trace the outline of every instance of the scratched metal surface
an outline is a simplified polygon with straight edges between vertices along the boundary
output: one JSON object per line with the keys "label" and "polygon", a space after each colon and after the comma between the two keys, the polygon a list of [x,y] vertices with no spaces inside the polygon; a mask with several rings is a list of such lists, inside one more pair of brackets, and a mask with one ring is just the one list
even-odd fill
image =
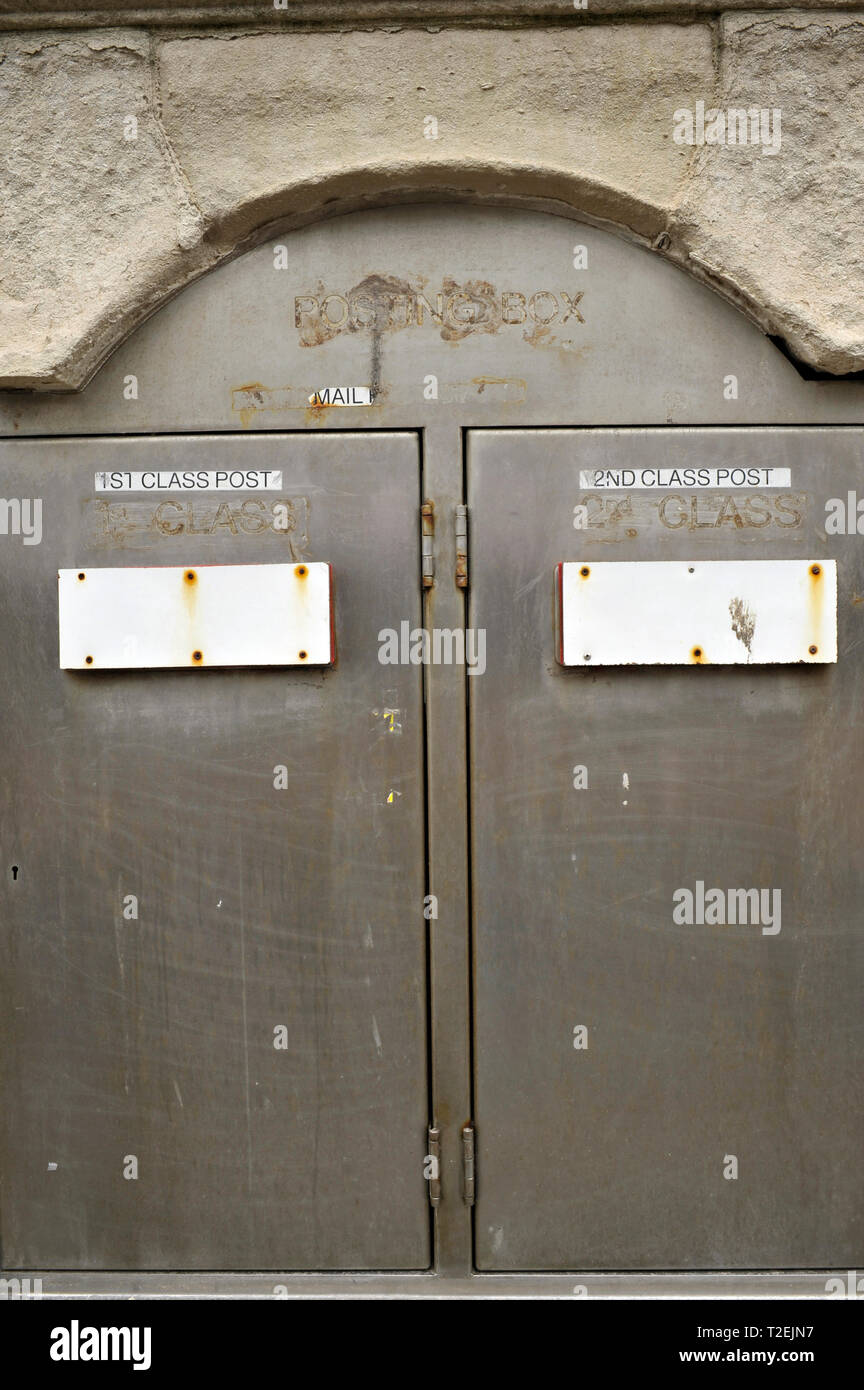
{"label": "scratched metal surface", "polygon": [[[186,289],[122,344],[83,393],[71,395],[0,394],[0,433],[22,434],[213,430],[313,430],[483,424],[488,426],[860,421],[864,407],[864,382],[807,381],[743,315],[657,255],[567,218],[498,208],[423,206],[379,210],[339,217],[286,235],[272,234],[266,243]],[[375,405],[310,410],[309,396],[324,386],[378,386]],[[738,399],[724,399],[724,379],[730,372],[738,377]],[[574,246],[587,247],[587,269],[573,269]],[[138,380],[138,399],[127,399],[123,382],[132,374]],[[464,323],[468,293],[478,306],[476,324]],[[429,376],[437,378],[437,400],[424,396]],[[435,312],[442,295],[442,323],[418,301],[422,295]],[[411,296],[410,324],[406,297],[391,307],[386,295]]]}
{"label": "scratched metal surface", "polygon": [[[382,667],[377,660],[379,627],[419,621],[417,440],[409,435],[288,439],[274,435],[243,443],[250,463],[284,470],[284,493],[303,515],[303,534],[263,532],[237,496],[194,497],[196,533],[155,533],[144,524],[161,499],[133,499],[131,520],[114,511],[108,529],[92,475],[118,454],[116,440],[3,445],[0,464],[8,493],[44,496],[44,541],[30,548],[11,537],[1,546],[0,625],[4,653],[0,682],[6,762],[0,823],[3,1014],[2,1238],[5,1266],[108,1269],[419,1269],[429,1263],[429,1218],[422,1172],[426,1118],[424,799],[421,678],[418,667]],[[57,568],[152,563],[198,566],[302,557],[333,565],[337,658],[333,669],[74,672],[57,669]],[[238,449],[232,438],[128,440],[121,450],[130,467],[230,465]],[[123,920],[126,894],[139,896],[139,920]],[[125,1156],[138,1157],[138,1180],[123,1179]],[[274,766],[288,766],[287,790],[274,789]],[[286,1027],[286,1049],[274,1049],[274,1028]]]}
{"label": "scratched metal surface", "polygon": [[[864,1215],[858,1159],[864,1137],[864,1024],[860,1004],[864,961],[860,707],[864,669],[864,554],[859,536],[825,537],[822,499],[855,484],[864,431],[785,431],[769,437],[748,430],[724,433],[614,432],[475,433],[469,440],[468,479],[473,521],[471,622],[487,630],[488,673],[468,681],[471,717],[478,1136],[477,1260],[482,1270],[854,1267],[864,1240]],[[580,469],[611,460],[673,465],[679,455],[713,464],[765,460],[769,451],[792,469],[799,524],[759,532],[758,553],[780,559],[810,555],[839,562],[839,658],[826,667],[564,669],[555,660],[553,570],[559,560],[607,559],[611,549],[641,560],[730,559],[758,550],[735,523],[669,530],[650,509],[610,524],[638,532],[610,547],[607,528],[573,530]],[[676,925],[672,893],[700,880],[707,886],[781,889],[781,931],[764,935],[760,925]],[[717,494],[704,495],[702,519],[720,512]],[[727,1154],[738,1158],[738,1180],[722,1177]],[[574,1049],[575,1026],[587,1027],[587,1049]],[[575,766],[587,767],[587,787],[573,788]],[[502,557],[502,536],[519,537]]]}
{"label": "scratched metal surface", "polygon": [[[388,502],[396,471],[358,501],[346,459],[360,458],[364,447],[339,443],[338,431],[423,429],[423,495],[436,499],[437,584],[425,596],[426,626],[459,627],[464,622],[463,591],[454,586],[453,506],[463,501],[461,428],[542,426],[674,426],[658,462],[693,462],[692,425],[855,423],[864,418],[864,382],[808,381],[741,315],[661,258],[568,218],[496,208],[427,206],[360,212],[286,235],[274,232],[262,246],[203,279],[158,312],[113,355],[84,392],[75,396],[0,393],[0,434],[9,438],[1,460],[5,496],[19,491],[57,502],[46,510],[46,543],[23,552],[16,537],[0,537],[8,578],[1,600],[15,659],[2,669],[7,792],[3,811],[4,864],[20,863],[16,889],[34,893],[29,933],[6,933],[6,1019],[14,1019],[21,1046],[0,1049],[5,1070],[5,1205],[0,1226],[5,1259],[132,1268],[422,1267],[428,1259],[421,1176],[426,1077],[416,1049],[423,1046],[414,937],[390,927],[371,974],[374,989],[398,976],[408,994],[403,1071],[364,1073],[361,1109],[349,1113],[324,1104],[309,1129],[310,1096],[358,1094],[368,1039],[368,993],[357,963],[315,928],[283,940],[272,913],[254,918],[254,905],[266,889],[280,903],[300,884],[304,903],[326,894],[326,920],[346,932],[359,914],[336,851],[361,883],[363,902],[381,892],[373,886],[359,816],[380,816],[367,801],[369,768],[389,746],[359,724],[358,708],[383,708],[369,668],[352,688],[349,726],[360,752],[344,763],[338,669],[324,675],[285,673],[291,703],[276,702],[279,730],[298,707],[313,748],[300,755],[306,797],[290,801],[301,836],[281,804],[270,804],[265,782],[237,800],[261,749],[276,763],[285,740],[268,724],[276,675],[250,698],[246,672],[102,677],[112,691],[98,735],[85,725],[77,754],[67,739],[58,673],[29,649],[57,617],[44,577],[59,566],[331,559],[336,552],[363,578],[355,602],[378,629],[395,602],[400,617],[418,611],[415,471],[410,532],[400,486]],[[504,787],[515,766],[532,779],[543,816],[559,792],[540,778],[552,772],[546,736],[571,740],[580,751],[570,695],[602,688],[585,672],[537,672],[531,653],[537,632],[513,586],[535,578],[542,534],[551,538],[543,558],[550,565],[577,554],[551,542],[556,535],[602,560],[681,557],[798,558],[818,545],[838,556],[848,577],[856,563],[854,538],[825,547],[823,499],[856,485],[859,432],[810,439],[831,444],[823,459],[766,429],[751,447],[797,469],[788,490],[593,496],[587,534],[548,520],[556,493],[526,492],[535,465],[524,441],[512,444],[531,465],[525,478],[512,469],[512,495],[491,496],[488,520],[476,509],[470,521],[483,563],[473,577],[488,609],[496,594],[511,596],[506,640],[514,706],[529,698],[546,764],[531,773],[522,727],[513,729],[506,688],[490,674],[467,681],[474,702],[495,698],[491,742],[498,761],[474,781],[482,820],[474,837],[480,876],[493,895],[481,902],[479,963],[483,1084],[496,1065],[494,1053],[513,1061],[511,1040],[562,1015],[568,1032],[579,1019],[561,996],[567,976],[551,921],[557,911],[564,931],[572,903],[571,884],[524,865],[510,806],[496,806],[497,826],[484,799]],[[849,643],[848,611],[836,674],[770,672],[772,724],[763,703],[744,697],[750,672],[711,673],[724,699],[688,708],[679,681],[706,673],[629,673],[633,725],[619,737],[631,761],[648,720],[647,759],[652,750],[669,758],[645,772],[658,797],[669,797],[668,823],[681,840],[686,777],[697,778],[729,843],[779,829],[770,853],[796,857],[799,838],[818,861],[795,891],[809,906],[819,937],[796,985],[830,1094],[849,1096],[849,1056],[837,1047],[854,973],[824,974],[848,946],[828,914],[837,902],[852,904],[859,880],[833,857],[859,833],[857,802],[842,770],[852,712],[855,642]],[[599,1260],[626,1266],[634,1259],[627,1221],[640,1239],[647,1174],[630,1205],[609,1210],[618,1164],[635,1176],[630,1133],[620,1131],[636,1082],[624,1081],[620,1101],[610,1073],[608,1109],[588,1097],[587,1114],[610,1172],[605,1188],[596,1168],[588,1175],[597,1211],[588,1213],[587,1198],[566,1191],[570,1157],[563,1135],[579,1136],[582,1123],[568,1111],[571,1055],[540,1056],[529,1080],[516,1065],[509,1100],[499,1077],[496,1114],[487,1091],[479,1094],[481,1122],[477,1134],[480,1261],[492,1268],[486,1182],[512,1194],[506,1228],[515,1244],[493,1256],[503,1268],[586,1268],[592,1250],[570,1239],[577,1216],[595,1234]],[[439,898],[439,918],[430,934],[430,1111],[442,1126],[443,1198],[434,1215],[434,1265],[446,1278],[468,1275],[472,1261],[471,1211],[461,1201],[460,1126],[471,1116],[464,670],[438,665],[427,670],[429,887]],[[226,461],[235,467],[246,449],[308,459],[310,472],[290,473],[291,532],[278,535],[269,500],[242,494],[223,511],[206,498],[95,497],[91,477],[98,457],[109,468],[153,449],[168,463],[186,430],[225,438]],[[235,948],[240,921],[256,950],[247,953],[247,1017],[275,1010],[283,997],[276,984],[290,976],[302,981],[302,1016],[312,1029],[296,1047],[298,1093],[264,1091],[260,1115],[252,1108],[253,1171],[259,1202],[248,1202],[248,1143],[231,1118],[244,1103],[245,1061],[227,1041],[225,1057],[206,1042],[214,1032],[218,1043],[236,1028],[224,1020],[219,1000],[236,1001],[243,961]],[[109,888],[115,901],[127,864],[158,873],[159,935],[141,936],[141,958],[127,957],[120,977],[117,921],[85,978],[78,962],[94,949],[86,923],[99,920]],[[155,1189],[124,1182],[118,1191],[114,1154],[127,1154],[126,1068],[143,1088],[147,1125],[166,1136],[169,1195],[161,1178]],[[699,1206],[699,1194],[670,1223],[695,1232],[688,1260],[719,1267],[738,1258],[719,1204]],[[68,1144],[87,1149],[73,1187],[44,1207],[29,1151],[42,1145],[48,1163],[56,1105]],[[640,970],[654,984],[660,967],[620,947],[610,964],[593,941],[588,960],[610,998],[614,964],[626,1002],[638,1011]],[[617,804],[608,783],[609,822],[601,831],[585,904],[604,907],[603,880],[618,882],[631,846],[615,847]],[[776,1021],[788,997],[788,963],[774,979],[776,962],[788,952],[786,929],[764,945],[780,947],[760,975],[760,1018]],[[762,1146],[782,1146],[799,1104],[803,1047],[783,1082],[789,1099],[770,1110]],[[321,511],[311,446],[335,450],[351,477]],[[803,691],[809,699],[818,680],[840,681],[836,705],[807,705],[805,747],[823,738],[824,777],[817,760],[799,771]],[[633,442],[625,432],[594,436],[577,467],[632,463]],[[374,406],[312,409],[308,395],[326,386],[378,386]],[[408,830],[387,865],[406,864],[413,924],[422,848],[413,804]],[[207,957],[211,886],[222,886],[219,920],[229,908],[233,928],[224,958]],[[820,1164],[835,1162],[822,1147],[795,1196],[803,1244],[814,1223],[807,1205],[821,1190]],[[159,1025],[163,1000],[177,1001],[168,945],[175,941],[189,1029]],[[341,294],[358,320],[385,312],[385,322],[335,325],[321,321],[322,298]],[[531,909],[523,875],[542,907],[539,928],[552,932],[552,952],[519,936]],[[559,316],[547,325],[526,317],[531,295],[552,292]],[[670,1091],[692,1064],[670,1048],[645,1051],[670,1069]],[[522,1226],[536,1224],[535,1250],[518,1248],[512,1195],[518,1176]],[[618,746],[600,719],[599,697],[588,703],[604,764]],[[410,324],[388,321],[388,293],[414,296]],[[305,1107],[302,1149],[283,1143],[290,1107]],[[55,886],[27,881],[25,852],[38,849]],[[506,952],[496,964],[483,951],[493,908]],[[456,316],[467,292],[486,307],[482,321],[466,327]],[[334,1154],[359,1138],[358,1177],[347,1177]],[[553,698],[545,705],[513,673],[523,661]],[[742,738],[757,771],[741,794],[736,758]],[[71,933],[63,959],[39,954],[46,933]],[[185,878],[174,846],[188,842],[200,893]],[[792,1217],[770,1206],[785,1260]],[[400,699],[416,718],[418,692],[398,671]],[[800,1014],[790,1013],[778,1030],[786,1059]],[[205,1099],[189,1116],[188,1086],[205,1073]],[[194,713],[186,707],[184,683],[205,675],[218,684],[196,687]],[[135,721],[139,682],[146,691],[146,744]],[[680,727],[656,726],[667,692]],[[696,1003],[662,1027],[684,1035]],[[444,296],[446,323],[415,304]],[[208,849],[215,800],[227,828]],[[737,452],[725,434],[711,436],[713,456]],[[348,1040],[351,1062],[339,1070],[334,1039]],[[716,1212],[722,1250],[704,1253]],[[505,975],[514,1006],[492,1008]],[[600,1240],[600,1224],[620,1236],[618,1254]],[[573,267],[574,244],[588,247],[588,270]],[[274,270],[273,245],[287,245],[286,270]],[[673,1258],[645,1236],[645,1259]],[[838,1238],[828,1256],[832,1265],[846,1257],[847,1243]],[[698,1009],[713,996],[708,969],[697,982],[704,988]],[[707,1073],[704,1056],[694,1051],[694,1084]],[[710,840],[714,822],[703,812],[700,844]],[[723,379],[733,373],[739,395],[726,400]],[[496,885],[484,856],[491,850],[502,877]],[[416,777],[417,753],[396,765]],[[182,1164],[170,1137],[182,1123]],[[579,314],[560,320],[565,293]],[[92,1169],[105,1191],[94,1209]],[[143,813],[152,852],[135,831]],[[336,575],[338,604],[354,603]],[[16,900],[7,876],[0,909]],[[147,981],[152,972],[162,993],[152,1003]],[[202,776],[205,796],[186,824]],[[661,1165],[660,1212],[670,1200]],[[720,960],[720,988],[728,990],[729,966]],[[20,971],[26,1001],[11,999]],[[553,308],[549,299],[534,300],[542,318]],[[577,499],[569,483],[560,496],[571,507]],[[52,826],[63,824],[62,838],[52,851]],[[137,377],[137,398],[128,399],[127,378]],[[725,700],[734,703],[736,719],[724,722]],[[490,671],[501,672],[490,635]],[[437,399],[425,395],[430,376],[437,379]],[[40,1248],[26,1249],[26,1232],[35,1232]],[[327,809],[334,784],[346,792]],[[100,1098],[119,1097],[108,1116]],[[197,450],[208,442],[182,441],[179,447]],[[564,1175],[550,1181],[551,1158]]]}

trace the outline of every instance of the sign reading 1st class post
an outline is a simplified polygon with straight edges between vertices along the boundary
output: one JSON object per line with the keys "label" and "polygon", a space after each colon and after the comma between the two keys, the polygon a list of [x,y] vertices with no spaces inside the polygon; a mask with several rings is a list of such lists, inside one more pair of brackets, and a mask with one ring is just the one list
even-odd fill
{"label": "sign reading 1st class post", "polygon": [[232,469],[216,471],[163,469],[137,472],[121,471],[100,471],[95,474],[95,489],[97,493],[130,492],[225,492],[229,491],[260,492],[280,491],[282,487],[282,470],[250,470]]}

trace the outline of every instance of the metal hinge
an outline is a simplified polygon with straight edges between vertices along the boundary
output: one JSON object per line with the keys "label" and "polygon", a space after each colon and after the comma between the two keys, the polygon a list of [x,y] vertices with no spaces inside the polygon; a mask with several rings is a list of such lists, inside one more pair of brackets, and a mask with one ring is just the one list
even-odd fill
{"label": "metal hinge", "polygon": [[421,520],[421,559],[422,585],[424,589],[432,588],[434,582],[435,566],[434,546],[435,520],[434,503],[427,499],[422,505],[420,510]]}
{"label": "metal hinge", "polygon": [[440,1203],[441,1195],[440,1164],[440,1128],[430,1126],[427,1135],[427,1153],[425,1161],[425,1171],[429,1187],[429,1201],[432,1206],[436,1206]]}
{"label": "metal hinge", "polygon": [[470,1206],[475,1203],[475,1133],[473,1124],[465,1124],[462,1130],[463,1182],[463,1194],[465,1203]]}
{"label": "metal hinge", "polygon": [[466,505],[456,505],[455,515],[456,560],[455,579],[457,587],[468,588],[468,509]]}

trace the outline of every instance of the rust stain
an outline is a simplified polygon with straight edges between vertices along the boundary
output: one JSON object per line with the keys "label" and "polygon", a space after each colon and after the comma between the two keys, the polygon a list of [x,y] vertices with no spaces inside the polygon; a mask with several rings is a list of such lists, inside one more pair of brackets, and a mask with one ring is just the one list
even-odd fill
{"label": "rust stain", "polygon": [[[349,331],[357,332],[364,328],[371,328],[380,331],[385,327],[396,332],[413,322],[412,304],[416,293],[408,281],[394,276],[375,273],[368,275],[348,292],[348,301],[354,303],[365,299],[373,305],[372,316],[366,322],[349,320]],[[393,322],[393,307],[404,302],[403,322]],[[379,321],[382,309],[387,309],[384,322]]]}
{"label": "rust stain", "polygon": [[341,409],[344,407],[325,402],[319,402],[316,404],[308,404],[304,411],[304,417],[307,424],[314,425],[319,425],[329,412]]}
{"label": "rust stain", "polygon": [[[412,324],[415,292],[407,281],[393,276],[373,272],[352,287],[345,296],[329,294],[322,282],[318,282],[314,302],[320,307],[315,313],[302,308],[303,295],[296,300],[295,320],[300,346],[309,348],[322,345],[345,331],[355,333],[368,329],[380,333],[385,327],[390,331],[397,331]],[[329,310],[334,301],[340,314],[337,319]],[[403,306],[401,315],[397,313],[399,304]]]}
{"label": "rust stain", "polygon": [[530,329],[523,331],[523,340],[529,345],[536,348],[550,345],[551,332],[549,324],[538,322]]}
{"label": "rust stain", "polygon": [[[197,575],[194,569],[188,568],[183,571],[182,587],[181,591],[190,623],[194,625],[197,611]],[[203,658],[199,650],[192,653],[192,664],[198,664]]]}
{"label": "rust stain", "polygon": [[697,645],[692,648],[691,653],[691,661],[695,664],[705,664],[706,660],[703,648]]}
{"label": "rust stain", "polygon": [[[258,410],[265,408],[265,395],[268,389],[260,382],[245,383],[232,390],[232,410],[236,410],[240,414],[242,428],[248,429],[253,419],[254,413]],[[243,398],[251,399],[252,405],[237,407],[234,398],[242,393]]]}
{"label": "rust stain", "polygon": [[[443,290],[451,322],[442,325],[440,335],[443,340],[449,342],[459,342],[476,332],[497,333],[502,323],[502,311],[497,299],[495,287],[489,282],[478,280],[471,280],[461,284],[446,275],[443,280]],[[459,326],[453,323],[454,318]]]}
{"label": "rust stain", "polygon": [[[332,324],[324,314],[312,314],[299,308],[302,300],[295,300],[295,325],[298,331],[300,346],[307,347],[319,346],[331,340],[341,331],[342,325]],[[323,282],[319,280],[316,287],[316,298],[320,300],[321,296],[326,296],[326,290]]]}
{"label": "rust stain", "polygon": [[434,584],[434,573],[427,572],[426,562],[427,546],[431,547],[433,538],[435,534],[435,505],[433,500],[425,499],[420,508],[421,522],[421,530],[423,550],[423,563],[422,584],[424,589],[431,589]]}
{"label": "rust stain", "polygon": [[[818,633],[822,630],[823,618],[823,599],[824,593],[823,568],[817,561],[809,565],[808,577],[809,581],[809,616],[811,628],[811,633]],[[818,655],[818,645],[812,641],[808,647],[808,653],[811,657]]]}
{"label": "rust stain", "polygon": [[524,396],[527,390],[527,383],[525,379],[493,376],[478,376],[471,379],[472,384],[477,387],[477,394],[483,394],[487,386],[503,386],[507,388],[514,388]]}

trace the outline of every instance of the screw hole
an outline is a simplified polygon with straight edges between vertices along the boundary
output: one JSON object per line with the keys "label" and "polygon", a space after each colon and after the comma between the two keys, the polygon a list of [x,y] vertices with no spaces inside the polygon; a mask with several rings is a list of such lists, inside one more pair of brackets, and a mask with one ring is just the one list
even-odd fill
{"label": "screw hole", "polygon": [[86,664],[91,665],[93,664],[93,659],[92,655],[87,655],[85,659]]}
{"label": "screw hole", "polygon": [[308,654],[305,650],[301,650],[298,654],[300,660],[306,660],[308,655]]}
{"label": "screw hole", "polygon": [[77,577],[79,581],[83,581],[86,577],[84,572],[79,572]]}
{"label": "screw hole", "polygon": [[197,650],[192,653],[193,662],[200,663],[203,659],[203,655],[201,651]]}
{"label": "screw hole", "polygon": [[818,647],[815,645],[810,645],[808,650],[811,655],[815,655],[818,651]]}
{"label": "screw hole", "polygon": [[304,565],[297,565],[295,572],[299,577],[305,577],[307,573],[307,567]]}
{"label": "screw hole", "polygon": [[811,566],[810,571],[812,575],[817,576],[821,575],[821,568],[817,563]]}
{"label": "screw hole", "polygon": [[587,566],[583,566],[580,570],[580,575],[583,577],[588,577],[590,573],[590,568]]}

